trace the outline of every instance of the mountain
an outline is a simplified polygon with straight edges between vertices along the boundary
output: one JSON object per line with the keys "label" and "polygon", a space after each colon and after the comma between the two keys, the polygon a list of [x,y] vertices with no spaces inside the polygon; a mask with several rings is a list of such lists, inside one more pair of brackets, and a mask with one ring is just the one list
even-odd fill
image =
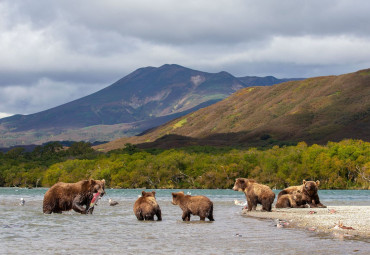
{"label": "mountain", "polygon": [[278,79],[272,76],[261,77],[253,76],[246,76],[244,77],[238,77],[239,80],[245,84],[248,84],[248,86],[270,86],[276,84],[278,84],[284,82],[298,80],[304,80],[300,78],[292,78]]}
{"label": "mountain", "polygon": [[252,87],[241,89],[222,101],[167,123],[141,136],[120,139],[96,147],[96,149],[105,151],[123,147],[127,143],[139,144],[138,147],[158,147],[167,148],[191,145],[219,145],[250,146],[285,143],[304,141],[308,143],[325,143],[329,141],[337,141],[347,138],[370,140],[370,69],[337,76],[330,76],[311,78],[299,81],[291,81],[267,87]]}
{"label": "mountain", "polygon": [[[39,144],[54,140],[62,140],[109,141],[119,137],[135,135],[173,119],[217,102],[225,98],[241,88],[249,86],[248,77],[237,78],[226,72],[208,73],[194,70],[177,65],[166,65],[157,68],[153,67],[141,68],[103,89],[95,93],[71,102],[38,113],[27,115],[17,115],[0,119],[0,147],[6,147],[21,144]],[[254,84],[258,83],[259,78],[264,85],[277,83],[282,81],[273,77],[250,77]]]}

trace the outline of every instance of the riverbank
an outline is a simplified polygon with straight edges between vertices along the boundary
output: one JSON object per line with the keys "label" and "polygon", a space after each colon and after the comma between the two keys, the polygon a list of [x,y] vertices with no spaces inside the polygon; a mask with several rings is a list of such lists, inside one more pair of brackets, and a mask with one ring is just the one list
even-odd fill
{"label": "riverbank", "polygon": [[276,226],[281,228],[292,227],[304,228],[309,231],[314,231],[320,233],[329,233],[340,238],[352,238],[357,237],[365,239],[370,239],[370,206],[328,206],[328,208],[287,208],[281,209],[273,208],[271,212],[262,212],[258,206],[256,211],[249,212],[246,210],[242,210],[242,215],[250,217],[265,219],[272,219],[276,220]]}

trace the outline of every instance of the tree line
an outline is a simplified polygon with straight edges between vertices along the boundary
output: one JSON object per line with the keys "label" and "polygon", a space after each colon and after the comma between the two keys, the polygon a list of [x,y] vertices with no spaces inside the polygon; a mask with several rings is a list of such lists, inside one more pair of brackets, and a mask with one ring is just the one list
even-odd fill
{"label": "tree line", "polygon": [[0,153],[0,186],[49,187],[58,182],[75,182],[82,179],[105,179],[108,187],[119,188],[214,188],[228,189],[232,187],[236,177],[243,177],[252,178],[273,188],[280,189],[288,186],[301,184],[303,179],[310,180],[321,180],[320,189],[370,189],[370,143],[359,140],[348,140],[338,142],[329,142],[325,145],[315,145],[308,146],[305,142],[301,142],[294,146],[274,146],[268,149],[249,148],[245,149],[199,146],[165,150],[155,149],[142,150],[131,144],[126,144],[124,149],[115,150],[108,153],[100,153],[93,150],[89,143],[79,142],[73,144],[67,150],[57,142],[38,147],[30,153],[21,148],[16,148],[4,153]]}

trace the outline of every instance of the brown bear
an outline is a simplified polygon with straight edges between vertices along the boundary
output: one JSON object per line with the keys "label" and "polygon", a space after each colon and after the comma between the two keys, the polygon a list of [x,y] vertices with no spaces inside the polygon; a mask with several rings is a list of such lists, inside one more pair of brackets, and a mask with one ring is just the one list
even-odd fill
{"label": "brown bear", "polygon": [[172,204],[175,205],[179,205],[183,212],[182,217],[183,221],[190,221],[191,214],[199,216],[201,221],[205,221],[205,218],[207,218],[211,221],[214,221],[213,214],[213,203],[208,197],[202,196],[196,196],[186,195],[181,191],[176,193],[172,193]]}
{"label": "brown bear", "polygon": [[272,205],[275,198],[275,194],[268,186],[257,183],[255,180],[251,179],[241,178],[237,178],[234,185],[233,190],[238,191],[244,192],[247,200],[248,211],[256,210],[257,204],[262,204],[262,211],[271,211]]}
{"label": "brown bear", "polygon": [[277,208],[304,208],[308,206],[302,200],[303,197],[301,192],[297,190],[298,191],[295,191],[291,194],[285,194],[279,197],[278,198],[278,199],[275,206]]}
{"label": "brown bear", "polygon": [[58,213],[62,213],[62,211],[67,211],[73,209],[73,210],[82,214],[86,214],[88,213],[92,214],[94,208],[89,208],[92,199],[95,193],[99,192],[102,197],[105,193],[105,180],[83,180],[76,183],[66,183],[60,182],[55,184],[45,193],[43,201],[43,211],[45,214]]}
{"label": "brown bear", "polygon": [[320,185],[320,181],[317,180],[316,182],[303,180],[303,184],[299,186],[292,186],[287,188],[283,190],[278,194],[278,198],[283,195],[287,194],[291,194],[295,191],[300,191],[302,194],[302,204],[308,204],[310,208],[311,207],[317,207],[326,208],[326,206],[321,203],[319,199],[318,192],[318,186]]}
{"label": "brown bear", "polygon": [[156,214],[158,222],[162,220],[161,214],[161,210],[155,198],[156,191],[148,192],[142,191],[142,196],[137,199],[134,205],[133,210],[138,220],[154,220],[154,214],[155,216]]}

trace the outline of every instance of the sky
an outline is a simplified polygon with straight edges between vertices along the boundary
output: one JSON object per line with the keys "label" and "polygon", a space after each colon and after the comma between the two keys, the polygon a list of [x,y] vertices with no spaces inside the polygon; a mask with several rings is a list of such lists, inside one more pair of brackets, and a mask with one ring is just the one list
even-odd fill
{"label": "sky", "polygon": [[370,67],[370,1],[366,0],[233,0],[67,0],[60,1],[40,0],[0,0],[0,118],[14,114],[31,114],[60,105],[98,91],[139,68],[149,66],[159,67],[164,64],[176,64],[206,72],[226,71],[236,76],[263,76],[272,75],[278,78],[307,77],[345,74]]}

